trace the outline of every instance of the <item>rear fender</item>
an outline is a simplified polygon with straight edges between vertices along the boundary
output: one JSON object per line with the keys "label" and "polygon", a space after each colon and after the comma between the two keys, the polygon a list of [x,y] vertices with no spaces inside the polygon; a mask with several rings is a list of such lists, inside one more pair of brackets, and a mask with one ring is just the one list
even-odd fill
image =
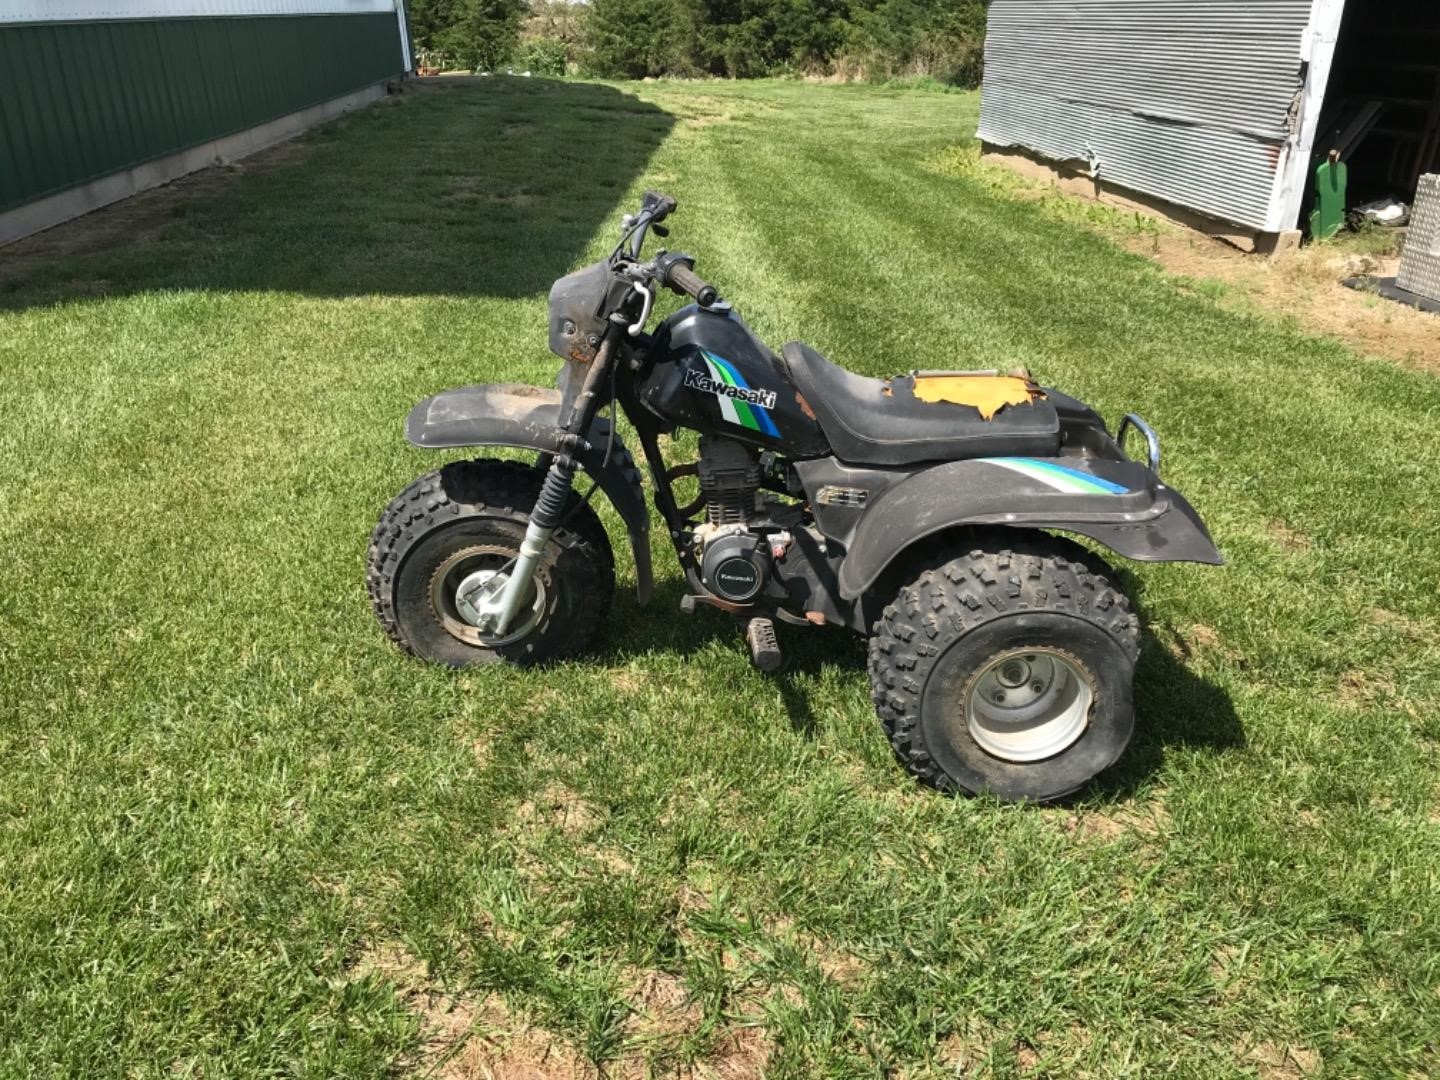
{"label": "rear fender", "polygon": [[[560,424],[562,396],[560,391],[519,384],[489,384],[450,389],[419,402],[406,419],[405,438],[416,447],[435,449],[480,446],[503,446],[551,454],[559,452],[564,434]],[[611,501],[627,527],[636,569],[638,602],[645,605],[654,590],[649,537],[649,516],[639,470],[616,432],[608,463],[604,460],[610,435],[609,420],[597,417],[585,439],[589,447],[574,457]]]}
{"label": "rear fender", "polygon": [[1128,460],[1008,457],[964,460],[933,466],[889,487],[867,509],[855,528],[837,579],[842,597],[853,600],[871,588],[890,563],[914,542],[956,526],[998,526],[1060,530],[1091,538],[1122,556],[1139,561],[1224,563],[1201,519],[1187,501],[1144,465]]}

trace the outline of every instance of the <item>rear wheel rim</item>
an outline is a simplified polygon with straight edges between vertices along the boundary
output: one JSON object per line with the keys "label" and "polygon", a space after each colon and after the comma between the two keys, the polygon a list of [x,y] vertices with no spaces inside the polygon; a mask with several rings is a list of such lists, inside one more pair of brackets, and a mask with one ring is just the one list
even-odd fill
{"label": "rear wheel rim", "polygon": [[1028,763],[1050,758],[1072,747],[1084,735],[1096,695],[1093,678],[1075,658],[1051,648],[1038,647],[1006,651],[994,657],[969,681],[963,694],[966,725],[971,737],[987,753],[1005,762]]}
{"label": "rear wheel rim", "polygon": [[483,633],[465,613],[474,609],[460,600],[462,596],[486,585],[499,575],[503,578],[516,555],[515,550],[506,545],[472,545],[452,553],[437,567],[431,579],[431,604],[436,619],[451,636],[471,646],[492,649],[518,642],[531,633],[543,619],[547,602],[547,591],[539,573],[532,580],[532,591],[523,602],[508,632],[499,637]]}

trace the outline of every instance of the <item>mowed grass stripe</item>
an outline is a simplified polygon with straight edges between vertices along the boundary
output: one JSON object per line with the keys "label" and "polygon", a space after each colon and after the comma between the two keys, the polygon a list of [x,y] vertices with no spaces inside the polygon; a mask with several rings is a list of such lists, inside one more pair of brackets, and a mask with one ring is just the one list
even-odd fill
{"label": "mowed grass stripe", "polygon": [[[22,1074],[283,1073],[376,1076],[423,1068],[437,1017],[507,1015],[598,1061],[724,1064],[739,1039],[777,1075],[990,1074],[1207,1075],[1317,1066],[1337,1076],[1435,1072],[1437,930],[1435,481],[1421,448],[1434,436],[1435,386],[1264,319],[1236,317],[1099,238],[943,161],[974,132],[976,97],[781,83],[611,86],[496,79],[363,112],[308,139],[295,164],[250,169],[166,213],[144,239],[0,274],[6,589],[0,592],[0,862],[0,1072]],[[1223,570],[1140,567],[1128,579],[1151,630],[1137,688],[1142,720],[1133,752],[1099,788],[1068,809],[1020,810],[917,792],[894,765],[868,705],[860,641],[834,633],[787,633],[792,669],[776,680],[757,675],[724,618],[676,614],[680,579],[663,555],[657,606],[636,610],[622,532],[607,510],[623,573],[613,626],[596,658],[545,672],[452,674],[405,661],[374,628],[359,579],[367,531],[387,498],[439,458],[404,447],[399,426],[411,403],[450,384],[553,378],[542,327],[549,280],[610,247],[619,213],[651,185],[680,197],[672,239],[774,345],[799,336],[872,375],[920,367],[1030,367],[1114,415],[1138,407],[1165,436],[1168,476],[1203,508],[1232,564]],[[668,1021],[642,987],[671,979],[690,1003]]]}

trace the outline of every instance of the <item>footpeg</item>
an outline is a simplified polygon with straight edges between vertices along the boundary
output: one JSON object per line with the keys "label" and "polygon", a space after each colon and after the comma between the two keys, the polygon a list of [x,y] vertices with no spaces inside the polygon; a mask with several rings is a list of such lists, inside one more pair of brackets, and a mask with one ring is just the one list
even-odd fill
{"label": "footpeg", "polygon": [[780,669],[783,663],[783,656],[777,639],[774,624],[769,617],[754,617],[749,620],[746,627],[746,638],[750,648],[752,661],[759,670],[770,674]]}

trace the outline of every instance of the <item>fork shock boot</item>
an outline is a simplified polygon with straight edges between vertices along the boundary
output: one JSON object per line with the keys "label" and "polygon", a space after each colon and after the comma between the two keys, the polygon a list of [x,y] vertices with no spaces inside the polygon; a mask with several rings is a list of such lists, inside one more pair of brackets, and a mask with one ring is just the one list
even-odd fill
{"label": "fork shock boot", "polygon": [[561,454],[553,459],[530,517],[527,529],[512,569],[498,597],[487,602],[481,609],[486,624],[496,635],[503,635],[516,615],[540,558],[560,521],[572,488],[576,462],[567,454]]}

